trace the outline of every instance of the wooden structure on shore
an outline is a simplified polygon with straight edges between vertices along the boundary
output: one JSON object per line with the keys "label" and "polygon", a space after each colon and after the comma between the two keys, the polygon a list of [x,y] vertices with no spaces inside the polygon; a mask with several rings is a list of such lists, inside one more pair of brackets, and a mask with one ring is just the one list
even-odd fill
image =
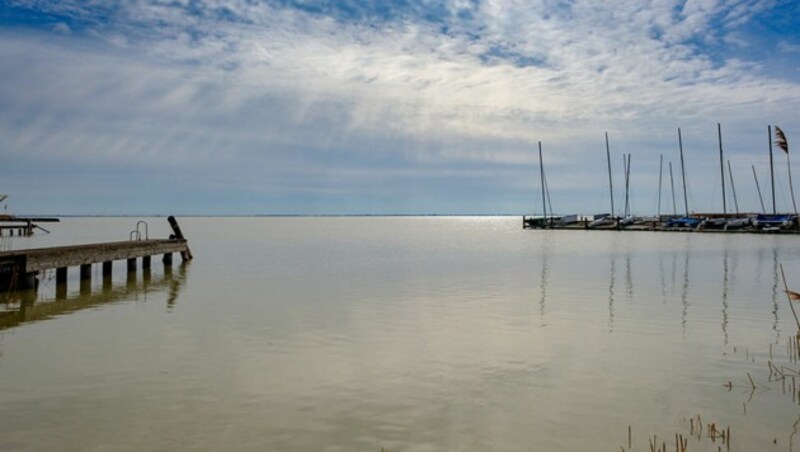
{"label": "wooden structure on shore", "polygon": [[68,267],[79,267],[81,281],[91,281],[91,265],[102,263],[103,275],[111,275],[113,262],[117,260],[126,260],[128,271],[136,271],[137,259],[141,258],[144,270],[150,268],[152,255],[161,255],[165,266],[172,265],[172,253],[180,253],[184,261],[190,260],[192,256],[187,243],[174,217],[168,218],[174,233],[169,239],[145,240],[135,240],[94,244],[0,252],[0,289],[5,290],[28,289],[36,287],[38,273],[48,270],[55,270],[57,289],[66,291],[67,275]]}
{"label": "wooden structure on shore", "polygon": [[37,223],[52,222],[59,222],[59,218],[49,218],[41,217],[37,218],[31,217],[20,217],[9,215],[0,215],[0,236],[7,235],[14,236],[15,234],[19,236],[29,236],[33,235],[35,229],[40,229],[46,232],[50,232],[41,226]]}

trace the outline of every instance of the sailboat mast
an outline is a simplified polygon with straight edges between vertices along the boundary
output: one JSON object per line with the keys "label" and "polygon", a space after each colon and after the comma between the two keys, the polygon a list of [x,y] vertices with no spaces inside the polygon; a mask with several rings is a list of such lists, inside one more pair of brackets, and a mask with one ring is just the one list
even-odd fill
{"label": "sailboat mast", "polygon": [[631,158],[631,154],[629,153],[627,158],[626,179],[626,204],[625,208],[626,212],[626,217],[631,214],[630,209],[629,196],[630,174]]}
{"label": "sailboat mast", "polygon": [[752,170],[756,185],[762,210],[762,212],[766,214],[766,210],[761,192],[759,183],[754,165],[751,165]]}
{"label": "sailboat mast", "polygon": [[628,197],[629,191],[628,192],[629,182],[629,164],[628,155],[623,154],[623,166],[625,185],[625,201],[624,206],[623,217],[627,217],[629,212],[629,201]]}
{"label": "sailboat mast", "polygon": [[[785,151],[786,155],[787,164],[788,178],[792,203],[795,215],[797,216],[798,212],[796,203],[795,198],[793,186],[791,168],[790,155],[788,151],[788,143],[784,142],[787,148],[780,147]],[[779,130],[776,125],[776,136],[778,135],[777,131]],[[782,137],[785,138],[785,136]]]}
{"label": "sailboat mast", "polygon": [[739,214],[738,202],[736,194],[734,181],[732,172],[731,167],[730,160],[728,160],[727,163],[731,188],[733,195],[735,210],[737,217]]}
{"label": "sailboat mast", "polygon": [[612,178],[611,165],[610,150],[609,143],[608,134],[609,133],[605,132],[605,140],[607,155],[608,172],[609,184],[610,195],[611,209],[610,213],[612,218],[614,217],[614,199]]}
{"label": "sailboat mast", "polygon": [[723,214],[727,215],[726,201],[725,180],[724,164],[723,153],[722,140],[721,129],[721,125],[722,124],[718,123],[718,132],[719,148],[720,164],[721,178],[722,192],[723,210]]}
{"label": "sailboat mast", "polygon": [[549,187],[546,176],[546,171],[544,174],[544,184],[548,207],[551,217],[553,216],[553,210]]}
{"label": "sailboat mast", "polygon": [[681,167],[683,187],[684,198],[685,210],[685,214],[688,218],[689,215],[687,191],[686,186],[685,167],[683,151],[682,144],[682,140],[681,129],[678,127],[679,149],[680,153]]}
{"label": "sailboat mast", "polygon": [[674,180],[673,173],[672,164],[670,160],[669,165],[670,180],[671,186],[672,201],[673,209],[673,215],[677,215],[676,201],[675,194]]}
{"label": "sailboat mast", "polygon": [[658,193],[658,200],[657,217],[660,217],[661,207],[662,185],[663,163],[663,154],[660,154],[659,176]]}
{"label": "sailboat mast", "polygon": [[547,219],[547,209],[545,195],[545,187],[544,172],[542,154],[542,149],[541,140],[538,143],[538,148],[540,168],[540,177],[542,193],[543,219]]}
{"label": "sailboat mast", "polygon": [[776,214],[775,188],[774,171],[773,153],[772,144],[772,138],[771,125],[768,125],[768,134],[769,152],[770,168],[771,186],[772,204],[772,208],[773,214]]}

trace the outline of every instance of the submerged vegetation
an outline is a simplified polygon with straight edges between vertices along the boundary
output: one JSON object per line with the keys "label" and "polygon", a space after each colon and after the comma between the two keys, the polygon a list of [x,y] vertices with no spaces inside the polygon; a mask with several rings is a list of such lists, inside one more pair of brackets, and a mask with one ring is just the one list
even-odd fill
{"label": "submerged vegetation", "polygon": [[[722,427],[715,422],[709,422],[704,424],[702,417],[698,414],[688,420],[688,431],[685,436],[683,432],[675,432],[674,437],[669,439],[659,438],[657,434],[647,438],[648,442],[648,451],[653,452],[669,452],[673,450],[676,452],[687,452],[689,449],[689,439],[692,438],[696,444],[709,443],[714,445],[718,445],[718,450],[730,450],[731,446],[731,433],[730,426]],[[633,435],[632,428],[629,424],[628,429],[628,438],[627,447],[620,446],[621,452],[631,452],[638,449],[633,449]]]}
{"label": "submerged vegetation", "polygon": [[[744,389],[748,399],[742,403],[743,415],[747,415],[747,404],[753,399],[754,395],[760,392],[780,389],[781,393],[791,398],[792,403],[800,405],[800,388],[797,381],[800,376],[800,323],[793,303],[800,302],[800,293],[789,289],[783,266],[779,264],[780,274],[789,306],[797,325],[797,332],[786,339],[785,355],[775,358],[772,343],[769,347],[766,363],[766,377],[759,375],[755,378],[750,372],[745,372],[746,378],[741,378],[738,383],[730,379],[722,385],[729,391],[738,388]],[[656,433],[648,437],[648,449],[634,449],[633,426],[628,426],[627,447],[620,446],[621,452],[630,452],[636,450],[647,450],[651,452],[686,452],[691,449],[689,439],[693,439],[692,444],[705,447],[717,445],[716,451],[731,450],[732,438],[730,426],[714,422],[705,422],[699,413],[688,420],[688,433],[676,432],[673,437],[659,437]],[[792,443],[800,425],[800,417],[793,423],[793,430],[788,439],[789,450],[793,450]],[[756,357],[745,348],[745,362],[756,363]],[[777,446],[782,442],[775,436],[771,441],[771,446]],[[767,443],[760,447],[769,447]],[[732,350],[737,353],[737,347]]]}

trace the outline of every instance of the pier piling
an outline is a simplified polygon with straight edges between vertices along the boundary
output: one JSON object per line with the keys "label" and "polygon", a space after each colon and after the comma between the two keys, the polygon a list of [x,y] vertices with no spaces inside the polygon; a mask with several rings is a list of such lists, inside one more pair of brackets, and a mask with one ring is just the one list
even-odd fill
{"label": "pier piling", "polygon": [[67,267],[60,267],[56,269],[56,284],[59,285],[66,285],[67,281],[67,274],[68,270]]}
{"label": "pier piling", "polygon": [[111,276],[113,271],[113,261],[104,261],[102,264],[102,274],[104,278],[108,276]]}

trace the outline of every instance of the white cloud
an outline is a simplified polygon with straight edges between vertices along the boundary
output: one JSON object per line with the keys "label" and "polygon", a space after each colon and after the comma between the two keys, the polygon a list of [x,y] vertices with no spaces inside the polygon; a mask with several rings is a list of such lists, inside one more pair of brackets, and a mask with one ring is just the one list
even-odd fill
{"label": "white cloud", "polygon": [[54,31],[61,34],[68,34],[72,33],[70,27],[65,23],[61,22],[54,25],[53,28]]}
{"label": "white cloud", "polygon": [[780,41],[777,46],[778,46],[778,50],[781,52],[788,53],[796,53],[800,52],[800,44],[794,44],[784,41]]}

